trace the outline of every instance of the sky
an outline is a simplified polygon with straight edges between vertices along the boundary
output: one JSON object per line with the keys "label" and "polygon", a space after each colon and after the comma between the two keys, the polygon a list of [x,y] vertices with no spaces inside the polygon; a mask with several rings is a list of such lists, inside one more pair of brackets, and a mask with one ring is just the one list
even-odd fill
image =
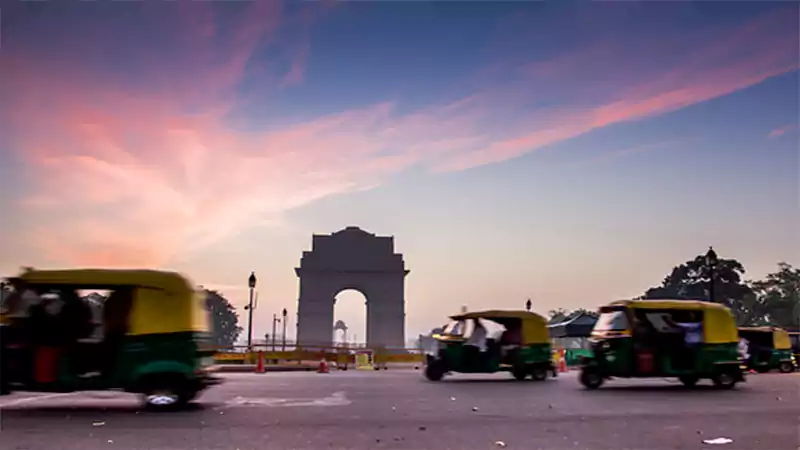
{"label": "sky", "polygon": [[[270,332],[273,314],[287,307],[292,320],[297,309],[298,281],[294,271],[313,234],[327,234],[349,226],[392,237],[410,272],[406,279],[407,337],[427,331],[461,308],[522,307],[529,297],[538,313],[557,308],[593,308],[608,301],[640,295],[676,266],[713,246],[722,257],[743,261],[749,278],[762,277],[783,261],[798,264],[798,111],[799,5],[789,2],[284,2],[275,1],[61,2],[4,2],[0,11],[0,203],[0,273],[12,275],[22,267],[128,267],[179,270],[201,285],[221,290],[239,309],[247,302],[247,276],[254,270],[259,280],[254,335]],[[351,290],[338,295],[336,317],[349,323],[352,334],[364,336],[364,298]]]}

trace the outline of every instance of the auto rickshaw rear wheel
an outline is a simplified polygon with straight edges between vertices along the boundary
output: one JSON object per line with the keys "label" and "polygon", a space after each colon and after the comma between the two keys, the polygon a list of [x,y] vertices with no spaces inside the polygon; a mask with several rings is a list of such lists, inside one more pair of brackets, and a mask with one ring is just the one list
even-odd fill
{"label": "auto rickshaw rear wheel", "polygon": [[699,379],[699,378],[695,376],[683,375],[685,376],[680,376],[679,379],[684,386],[689,387],[693,387],[698,383]]}
{"label": "auto rickshaw rear wheel", "polygon": [[523,365],[517,365],[512,368],[511,373],[514,378],[521,381],[526,379],[529,374],[529,371],[527,367]]}
{"label": "auto rickshaw rear wheel", "polygon": [[715,387],[722,389],[730,389],[734,388],[737,382],[736,375],[729,370],[723,370],[712,377],[712,381]]}
{"label": "auto rickshaw rear wheel", "polygon": [[778,368],[781,373],[790,373],[794,371],[795,369],[794,365],[789,361],[785,361],[780,363]]}
{"label": "auto rickshaw rear wheel", "polygon": [[581,384],[583,385],[588,389],[597,389],[604,383],[604,379],[601,373],[597,369],[585,367],[581,370],[580,379]]}
{"label": "auto rickshaw rear wheel", "polygon": [[143,391],[145,406],[146,408],[157,411],[170,411],[184,409],[199,393],[186,387],[186,380],[177,375],[167,374],[163,375],[153,375],[148,377],[143,383]]}
{"label": "auto rickshaw rear wheel", "polygon": [[538,381],[542,381],[547,379],[548,373],[547,368],[540,366],[535,366],[530,369],[531,375],[533,380]]}

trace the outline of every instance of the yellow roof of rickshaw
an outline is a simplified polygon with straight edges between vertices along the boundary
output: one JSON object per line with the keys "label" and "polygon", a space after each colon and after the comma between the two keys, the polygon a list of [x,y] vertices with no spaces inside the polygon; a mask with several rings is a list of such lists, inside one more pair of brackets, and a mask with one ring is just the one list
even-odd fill
{"label": "yellow roof of rickshaw", "polygon": [[790,333],[783,329],[784,328],[769,326],[763,326],[759,327],[739,327],[738,330],[748,332],[759,332],[773,334],[773,346],[777,349],[782,350],[791,348]]}
{"label": "yellow roof of rickshaw", "polygon": [[185,275],[174,272],[142,269],[136,270],[108,269],[70,269],[66,270],[27,270],[16,278],[28,283],[37,284],[72,285],[85,286],[89,288],[95,288],[125,286],[139,286],[163,290],[178,293],[190,293],[194,291],[194,286]]}
{"label": "yellow roof of rickshaw", "polygon": [[712,344],[733,343],[738,342],[738,333],[735,320],[730,309],[721,304],[702,301],[684,300],[678,299],[674,300],[669,299],[665,300],[621,300],[612,302],[604,307],[626,307],[631,309],[648,310],[688,310],[703,311],[705,318],[703,322],[704,326],[704,342]]}
{"label": "yellow roof of rickshaw", "polygon": [[458,314],[450,317],[453,320],[478,319],[486,319],[490,320],[499,319],[519,319],[524,320],[539,321],[545,325],[547,324],[547,319],[536,313],[523,310],[485,310],[483,311],[477,311]]}
{"label": "yellow roof of rickshaw", "polygon": [[674,300],[620,300],[612,302],[604,306],[611,307],[618,306],[639,309],[672,309],[695,310],[729,310],[726,306],[716,303],[693,300],[683,300],[678,299]]}

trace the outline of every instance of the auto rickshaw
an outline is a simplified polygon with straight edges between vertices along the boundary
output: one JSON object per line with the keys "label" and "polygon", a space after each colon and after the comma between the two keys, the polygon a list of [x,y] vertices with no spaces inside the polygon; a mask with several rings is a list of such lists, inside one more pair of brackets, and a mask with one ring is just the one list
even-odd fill
{"label": "auto rickshaw", "polygon": [[[733,388],[737,382],[744,381],[737,350],[739,340],[735,321],[730,310],[723,305],[699,301],[677,300],[624,300],[613,302],[600,308],[600,315],[590,337],[593,356],[582,359],[580,381],[586,388],[595,389],[613,377],[631,378],[648,377],[677,377],[686,386],[693,386],[701,379],[711,379],[715,386],[725,389]],[[698,342],[686,344],[687,330],[693,327],[699,335]]]}
{"label": "auto rickshaw", "polygon": [[[455,315],[451,317],[452,322],[444,328],[442,332],[432,336],[437,342],[437,351],[428,356],[425,371],[426,377],[432,381],[440,381],[448,372],[471,373],[494,373],[508,370],[517,380],[523,380],[529,376],[535,380],[545,380],[550,372],[554,378],[557,374],[551,360],[551,346],[545,318],[532,312],[512,310],[488,310]],[[481,351],[476,347],[468,345],[467,329],[483,326],[482,321],[489,321],[500,325],[506,329],[499,339],[487,338],[486,343],[486,351]]]}
{"label": "auto rickshaw", "polygon": [[796,369],[800,362],[800,332],[788,332],[792,349],[792,356],[794,364]]}
{"label": "auto rickshaw", "polygon": [[791,339],[789,333],[781,328],[773,327],[739,327],[739,336],[747,341],[749,357],[746,362],[747,368],[761,373],[765,373],[777,368],[781,373],[789,373],[795,371],[795,364],[793,360]]}
{"label": "auto rickshaw", "polygon": [[[160,409],[174,409],[185,405],[206,388],[222,381],[213,375],[213,351],[210,347],[210,324],[204,296],[184,277],[176,273],[144,270],[28,270],[9,280],[15,291],[7,300],[4,337],[0,345],[3,363],[1,378],[5,394],[14,390],[49,392],[64,392],[117,389],[142,394],[148,406]],[[111,291],[109,295],[91,304],[78,293],[87,290]]]}

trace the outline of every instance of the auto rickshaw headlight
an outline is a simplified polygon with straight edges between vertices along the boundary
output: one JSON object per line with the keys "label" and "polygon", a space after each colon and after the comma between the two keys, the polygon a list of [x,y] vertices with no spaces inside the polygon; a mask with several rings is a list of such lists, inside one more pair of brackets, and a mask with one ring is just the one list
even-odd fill
{"label": "auto rickshaw headlight", "polygon": [[603,341],[601,345],[601,348],[604,350],[609,350],[610,348],[610,343],[607,341]]}

